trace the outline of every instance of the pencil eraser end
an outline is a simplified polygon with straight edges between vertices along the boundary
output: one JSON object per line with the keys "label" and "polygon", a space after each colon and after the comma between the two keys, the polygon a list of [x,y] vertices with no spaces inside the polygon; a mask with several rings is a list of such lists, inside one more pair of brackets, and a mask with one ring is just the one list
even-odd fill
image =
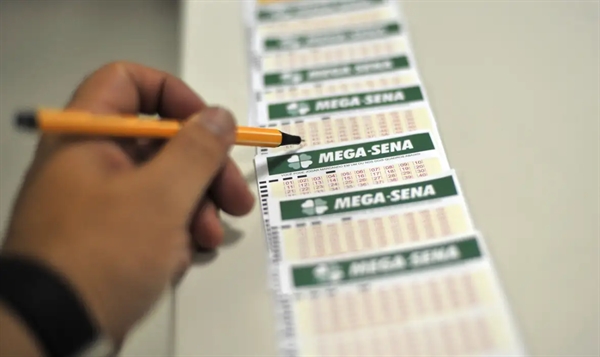
{"label": "pencil eraser end", "polygon": [[18,112],[15,118],[15,125],[20,128],[31,129],[35,129],[37,126],[36,115],[35,111],[20,111],[22,112]]}

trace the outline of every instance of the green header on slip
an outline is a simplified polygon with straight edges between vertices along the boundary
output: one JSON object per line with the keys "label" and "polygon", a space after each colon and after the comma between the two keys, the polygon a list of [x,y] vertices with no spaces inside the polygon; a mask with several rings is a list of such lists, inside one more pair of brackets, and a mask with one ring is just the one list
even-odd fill
{"label": "green header on slip", "polygon": [[273,104],[268,106],[268,112],[269,120],[282,119],[314,115],[325,113],[337,112],[352,109],[360,109],[405,103],[423,100],[423,95],[419,86],[412,86],[414,87],[398,88],[373,92],[369,92],[351,95],[321,98],[302,101]]}
{"label": "green header on slip", "polygon": [[299,199],[279,202],[282,221],[299,219],[311,217],[353,212],[363,210],[395,206],[436,199],[457,195],[458,191],[453,175],[439,178],[421,181],[409,184],[384,187],[367,190],[346,192],[346,193]]}
{"label": "green header on slip", "polygon": [[406,155],[435,149],[430,133],[418,133],[420,134],[405,135],[388,138],[381,140],[375,140],[358,144],[344,145],[323,149],[305,151],[301,153],[280,155],[267,158],[267,166],[270,175],[289,173],[361,162],[377,159]]}
{"label": "green header on slip", "polygon": [[259,10],[257,17],[262,22],[279,21],[325,15],[331,13],[335,13],[358,10],[380,5],[385,3],[385,0],[343,0],[323,2],[311,0],[304,3],[276,8],[266,8]]}
{"label": "green header on slip", "polygon": [[444,266],[455,264],[480,258],[483,254],[475,237],[466,237],[461,240],[414,249],[404,250],[369,256],[357,257],[351,259],[333,260],[316,264],[297,266],[292,268],[293,285],[297,288],[307,288],[333,284],[350,283],[367,279],[377,279]]}
{"label": "green header on slip", "polygon": [[285,38],[271,38],[265,40],[265,49],[268,51],[283,50],[299,50],[297,49],[334,45],[358,41],[373,40],[400,34],[400,26],[396,23],[390,23],[392,24],[374,26],[352,30],[338,31],[315,35],[308,35]]}
{"label": "green header on slip", "polygon": [[264,83],[265,87],[281,85],[297,85],[309,82],[315,82],[336,79],[396,71],[409,68],[408,58],[405,56],[398,56],[398,57],[360,62],[296,71],[294,72],[272,73],[264,75]]}

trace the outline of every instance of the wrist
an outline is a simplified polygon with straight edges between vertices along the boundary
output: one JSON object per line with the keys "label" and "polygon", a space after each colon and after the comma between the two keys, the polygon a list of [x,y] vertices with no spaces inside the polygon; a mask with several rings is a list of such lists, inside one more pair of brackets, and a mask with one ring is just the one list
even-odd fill
{"label": "wrist", "polygon": [[37,339],[31,332],[21,319],[7,306],[0,300],[0,331],[3,331],[0,334],[0,356],[18,356],[39,357],[43,356],[42,348]]}
{"label": "wrist", "polygon": [[102,335],[86,306],[67,280],[47,266],[35,260],[12,256],[0,255],[0,300],[20,321],[34,338],[44,355],[51,356],[87,356],[92,350],[95,356],[107,355],[112,351],[111,344]]}

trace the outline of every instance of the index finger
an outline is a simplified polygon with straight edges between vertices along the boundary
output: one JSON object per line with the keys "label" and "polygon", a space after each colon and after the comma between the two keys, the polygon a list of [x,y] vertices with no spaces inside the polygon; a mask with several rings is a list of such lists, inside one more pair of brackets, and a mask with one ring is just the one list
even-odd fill
{"label": "index finger", "polygon": [[[67,109],[81,110],[98,114],[154,114],[175,119],[185,119],[194,113],[205,109],[206,105],[200,97],[180,79],[166,72],[138,64],[120,61],[108,64],[93,72],[76,89],[67,105]],[[65,136],[49,134],[44,134],[40,141],[34,161],[34,166],[38,166],[42,162],[63,142],[69,141]]]}
{"label": "index finger", "polygon": [[115,62],[102,67],[87,77],[74,93],[67,107],[71,109],[84,110],[99,114],[157,114],[161,116],[177,119],[184,119],[206,108],[204,101],[188,86],[180,79],[166,72],[155,69],[138,64],[126,62]]}

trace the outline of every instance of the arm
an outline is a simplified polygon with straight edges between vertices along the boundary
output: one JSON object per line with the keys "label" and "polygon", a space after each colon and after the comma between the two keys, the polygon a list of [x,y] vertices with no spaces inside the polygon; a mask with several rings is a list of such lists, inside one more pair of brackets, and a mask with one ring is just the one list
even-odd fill
{"label": "arm", "polygon": [[[99,113],[152,114],[174,118],[189,118],[177,136],[167,142],[140,144],[133,140],[115,140],[104,138],[80,138],[46,135],[42,137],[32,165],[17,199],[1,254],[23,257],[41,263],[61,276],[87,310],[90,322],[119,346],[128,333],[153,305],[167,287],[185,272],[191,261],[194,247],[215,248],[221,243],[224,233],[218,216],[221,210],[233,215],[243,215],[251,210],[254,199],[238,169],[228,157],[228,152],[235,139],[235,124],[233,116],[227,110],[207,107],[201,99],[179,79],[161,71],[130,63],[115,63],[99,69],[80,85],[67,108]],[[36,345],[29,334],[8,309],[3,309],[0,324],[2,353],[32,355]]]}
{"label": "arm", "polygon": [[0,301],[0,330],[2,331],[0,334],[0,356],[23,357],[43,357],[41,350],[34,337],[22,322],[18,316],[14,315],[12,311]]}

